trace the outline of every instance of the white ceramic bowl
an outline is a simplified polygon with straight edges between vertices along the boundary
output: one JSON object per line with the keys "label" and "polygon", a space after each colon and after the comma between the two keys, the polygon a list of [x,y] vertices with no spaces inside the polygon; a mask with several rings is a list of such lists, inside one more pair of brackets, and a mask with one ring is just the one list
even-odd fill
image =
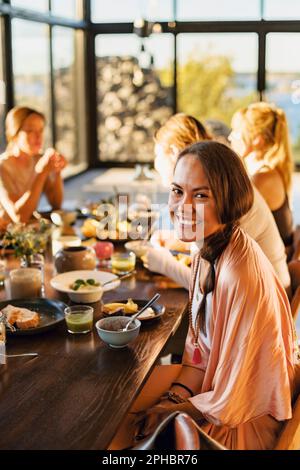
{"label": "white ceramic bowl", "polygon": [[130,321],[131,317],[121,316],[117,316],[115,317],[103,318],[96,322],[95,326],[98,334],[101,340],[113,348],[124,348],[138,336],[140,329],[141,323],[137,318],[132,324],[132,328],[127,331],[112,331],[111,328],[123,328]]}
{"label": "white ceramic bowl", "polygon": [[[118,277],[113,274],[102,271],[90,270],[80,270],[78,271],[71,271],[60,274],[51,279],[50,283],[53,288],[68,295],[73,302],[80,303],[93,303],[98,301],[102,298],[103,292],[114,289],[120,285]],[[104,287],[100,286],[87,289],[81,289],[77,291],[72,290],[70,287],[77,279],[81,279],[85,280],[90,279],[94,279],[102,284],[111,280],[112,282]]]}
{"label": "white ceramic bowl", "polygon": [[131,251],[133,251],[136,255],[136,256],[140,258],[146,254],[148,250],[149,247],[151,247],[151,245],[149,242],[141,240],[135,240],[137,241],[132,241],[125,243],[125,246],[126,250]]}
{"label": "white ceramic bowl", "polygon": [[77,291],[73,291],[68,293],[69,298],[74,302],[77,303],[94,303],[100,301],[103,295],[103,288],[101,286],[91,289],[81,289]]}

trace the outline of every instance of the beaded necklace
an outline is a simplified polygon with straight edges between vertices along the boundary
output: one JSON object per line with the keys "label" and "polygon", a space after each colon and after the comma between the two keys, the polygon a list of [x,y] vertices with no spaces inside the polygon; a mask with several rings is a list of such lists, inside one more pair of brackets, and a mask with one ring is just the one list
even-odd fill
{"label": "beaded necklace", "polygon": [[193,336],[193,344],[194,348],[193,359],[192,359],[194,364],[199,364],[201,360],[200,350],[199,346],[198,341],[200,330],[200,320],[198,312],[195,323],[195,329],[193,323],[192,307],[195,290],[196,280],[200,264],[201,256],[200,252],[196,256],[195,264],[195,268],[193,273],[192,284],[192,288],[190,291],[189,306],[188,310],[189,318],[189,325],[191,329]]}

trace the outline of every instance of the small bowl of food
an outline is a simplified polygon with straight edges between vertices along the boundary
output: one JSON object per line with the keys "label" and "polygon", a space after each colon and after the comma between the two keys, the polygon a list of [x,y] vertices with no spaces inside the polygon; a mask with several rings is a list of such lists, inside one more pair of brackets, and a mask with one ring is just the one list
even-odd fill
{"label": "small bowl of food", "polygon": [[101,285],[98,281],[93,278],[83,280],[85,279],[76,279],[70,286],[70,290],[68,294],[70,298],[73,302],[84,303],[91,303],[98,302],[102,297],[103,293],[103,289]]}
{"label": "small bowl of food", "polygon": [[98,320],[95,325],[98,334],[101,340],[113,348],[123,348],[136,339],[138,335],[140,330],[141,322],[137,319],[132,322],[127,331],[123,331],[123,329],[131,319],[130,317],[122,316],[114,316],[116,317],[105,318]]}
{"label": "small bowl of food", "polygon": [[91,270],[78,270],[74,271],[71,271],[59,274],[50,280],[51,287],[61,292],[66,293],[73,302],[78,303],[93,303],[102,299],[103,292],[114,289],[120,285],[120,281],[117,276],[107,272]]}
{"label": "small bowl of food", "polygon": [[151,247],[151,246],[150,242],[142,240],[138,240],[134,241],[130,241],[124,244],[127,251],[131,251],[135,253],[136,256],[140,258],[145,255],[146,255],[147,252],[149,247]]}

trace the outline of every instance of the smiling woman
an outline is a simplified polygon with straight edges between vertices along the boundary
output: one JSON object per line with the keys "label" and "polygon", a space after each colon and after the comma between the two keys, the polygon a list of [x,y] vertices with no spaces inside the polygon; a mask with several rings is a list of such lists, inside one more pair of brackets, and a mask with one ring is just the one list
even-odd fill
{"label": "smiling woman", "polygon": [[218,218],[215,201],[202,165],[195,157],[191,156],[189,165],[186,165],[186,158],[181,158],[177,164],[169,198],[169,205],[172,218],[178,235],[180,239],[186,242],[199,241],[222,227]]}
{"label": "smiling woman", "polygon": [[[268,260],[259,247],[238,225],[239,219],[248,212],[253,202],[253,188],[240,158],[225,145],[215,142],[201,142],[187,148],[180,155],[174,172],[173,185],[169,203],[181,237],[185,237],[185,228],[195,227],[198,223],[196,206],[203,203],[204,242],[194,260],[190,287],[189,326],[181,369],[173,371],[175,366],[162,366],[153,373],[139,398],[139,408],[144,410],[136,421],[129,417],[111,445],[112,449],[120,448],[126,432],[127,444],[130,432],[149,436],[164,417],[175,411],[188,412],[210,436],[230,449],[272,449],[285,420],[290,418],[297,348],[296,336],[287,296]],[[163,395],[155,395],[154,390],[169,376],[173,376],[171,387],[169,382]],[[257,391],[249,403],[249,388]],[[148,390],[152,391],[152,407],[149,408]],[[185,215],[185,205],[189,205],[189,216]],[[130,412],[136,411],[136,404]]]}
{"label": "smiling woman", "polygon": [[[238,220],[251,209],[253,202],[253,189],[240,158],[223,144],[217,145],[213,142],[202,142],[189,147],[180,153],[176,165],[169,200],[170,212],[179,231],[179,238],[185,241],[198,241],[199,234],[194,231],[198,225],[203,223],[204,239],[224,228],[224,224],[233,223]],[[233,184],[227,186],[224,182],[224,173],[230,174]],[[242,198],[238,197],[242,194]]]}

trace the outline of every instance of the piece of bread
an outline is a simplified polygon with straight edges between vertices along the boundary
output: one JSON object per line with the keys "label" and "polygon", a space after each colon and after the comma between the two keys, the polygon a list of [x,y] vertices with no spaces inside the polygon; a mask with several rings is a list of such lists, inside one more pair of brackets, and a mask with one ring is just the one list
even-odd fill
{"label": "piece of bread", "polygon": [[24,330],[24,329],[35,328],[38,326],[40,318],[39,319],[39,314],[36,312],[25,309],[20,309],[21,311],[19,316],[16,322],[17,327]]}
{"label": "piece of bread", "polygon": [[103,313],[110,315],[114,314],[117,312],[122,311],[126,314],[133,314],[137,312],[138,310],[138,305],[131,300],[133,299],[128,299],[127,303],[120,303],[118,302],[105,304],[102,309]]}
{"label": "piece of bread", "polygon": [[11,305],[7,305],[6,307],[2,309],[2,311],[5,315],[7,319],[8,323],[12,324],[13,326],[16,322],[19,316],[19,313],[20,309]]}
{"label": "piece of bread", "polygon": [[24,308],[19,307],[15,307],[11,305],[7,305],[2,311],[6,316],[8,322],[12,325],[16,325],[20,329],[25,329],[34,328],[39,325],[40,318],[38,313]]}

